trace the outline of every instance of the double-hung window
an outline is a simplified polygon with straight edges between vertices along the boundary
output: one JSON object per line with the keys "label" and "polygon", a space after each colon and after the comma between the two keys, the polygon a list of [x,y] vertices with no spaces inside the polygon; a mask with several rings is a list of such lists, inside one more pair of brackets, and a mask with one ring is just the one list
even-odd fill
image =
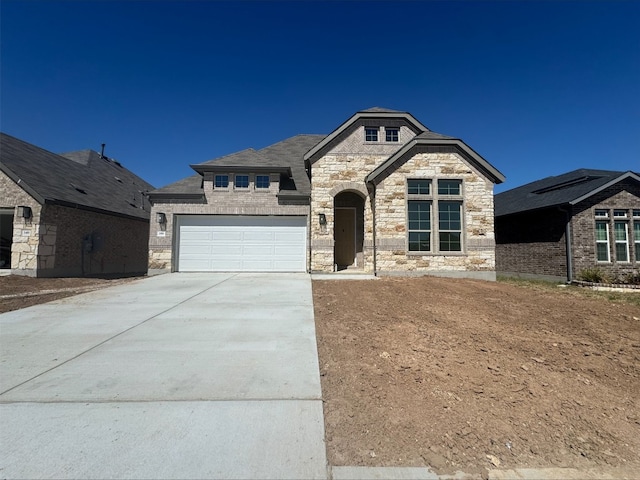
{"label": "double-hung window", "polygon": [[629,262],[629,246],[628,231],[627,212],[624,210],[614,210],[614,227],[615,249],[615,253],[616,261],[621,262]]}
{"label": "double-hung window", "polygon": [[609,227],[608,210],[596,210],[595,212],[595,218],[596,220],[595,225],[596,247],[596,258],[598,262],[610,262],[609,251]]}
{"label": "double-hung window", "polygon": [[431,194],[431,180],[425,179],[410,179],[407,183],[407,191],[409,196],[408,205],[408,251],[431,252],[431,212],[432,203]]}
{"label": "double-hung window", "polygon": [[407,183],[408,241],[408,251],[413,252],[462,252],[462,180],[438,179],[432,192],[432,179],[409,179]]}
{"label": "double-hung window", "polygon": [[439,179],[438,184],[439,246],[441,252],[447,251],[456,252],[462,251],[462,201],[457,198],[461,196],[462,181],[455,179]]}

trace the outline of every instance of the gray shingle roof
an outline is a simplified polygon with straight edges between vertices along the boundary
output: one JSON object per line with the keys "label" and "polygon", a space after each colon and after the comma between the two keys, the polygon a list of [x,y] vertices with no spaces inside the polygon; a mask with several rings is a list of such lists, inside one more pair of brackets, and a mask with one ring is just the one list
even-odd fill
{"label": "gray shingle roof", "polygon": [[[303,156],[307,151],[323,139],[325,135],[302,135],[295,136],[259,150],[249,149],[190,166],[197,171],[204,171],[211,168],[225,167],[230,172],[235,170],[244,171],[254,168],[259,168],[263,170],[273,169],[274,172],[286,170],[290,171],[295,184],[295,190],[280,193],[286,195],[301,195],[306,196],[310,195],[310,184],[304,167]],[[199,174],[182,180],[153,191],[151,195],[190,194],[198,194],[203,193],[202,184],[202,176]]]}
{"label": "gray shingle roof", "polygon": [[41,203],[58,203],[145,219],[149,219],[150,205],[143,193],[155,188],[114,160],[103,158],[95,151],[85,150],[58,155],[4,133],[0,133],[0,169],[22,187],[28,193]]}
{"label": "gray shingle roof", "polygon": [[495,196],[495,216],[507,215],[527,211],[577,203],[586,197],[627,176],[635,177],[639,182],[638,174],[632,172],[586,169],[579,169],[561,175],[549,177],[503,192]]}

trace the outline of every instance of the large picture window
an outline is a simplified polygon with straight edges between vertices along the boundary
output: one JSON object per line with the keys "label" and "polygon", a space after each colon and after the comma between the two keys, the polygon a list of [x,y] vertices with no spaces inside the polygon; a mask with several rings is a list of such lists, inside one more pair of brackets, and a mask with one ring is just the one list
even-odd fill
{"label": "large picture window", "polygon": [[463,219],[462,180],[454,179],[438,179],[432,191],[432,179],[407,179],[407,188],[408,252],[463,252]]}

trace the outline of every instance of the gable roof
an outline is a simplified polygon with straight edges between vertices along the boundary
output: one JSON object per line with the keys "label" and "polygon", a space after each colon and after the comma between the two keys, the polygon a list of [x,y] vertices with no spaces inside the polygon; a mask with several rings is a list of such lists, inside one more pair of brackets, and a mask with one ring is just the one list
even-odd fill
{"label": "gable roof", "polygon": [[377,184],[391,172],[401,165],[411,156],[416,153],[447,152],[456,153],[462,156],[466,161],[477,169],[494,183],[502,183],[505,179],[504,175],[482,157],[465,143],[459,139],[429,131],[430,132],[424,132],[416,136],[409,142],[402,147],[394,154],[368,174],[365,180],[368,184],[370,182]]}
{"label": "gable roof", "polygon": [[631,171],[624,172],[620,171],[585,169],[579,169],[561,175],[548,177],[501,193],[495,196],[495,215],[499,216],[564,205],[574,205],[607,188],[627,178],[633,179],[640,182],[640,175]]}
{"label": "gable roof", "polygon": [[206,172],[276,172],[290,174],[296,187],[291,190],[280,191],[279,196],[310,196],[310,183],[302,159],[305,153],[324,138],[324,135],[310,135],[300,134],[258,150],[251,148],[235,153],[197,164],[189,165],[199,174],[179,181],[156,190],[149,194],[153,197],[166,197],[178,195],[188,195],[195,196],[204,194],[202,183],[202,175]]}
{"label": "gable roof", "polygon": [[401,119],[406,121],[420,132],[426,132],[430,131],[409,113],[378,107],[374,107],[366,110],[359,111],[343,123],[331,133],[307,152],[304,156],[304,161],[312,163],[319,157],[322,150],[344,132],[357,122],[363,119]]}
{"label": "gable roof", "polygon": [[37,201],[42,204],[49,203],[69,206],[142,219],[149,219],[150,204],[144,194],[154,187],[124,167],[118,162],[103,156],[92,150],[85,150],[58,155],[4,133],[0,133],[0,169]]}

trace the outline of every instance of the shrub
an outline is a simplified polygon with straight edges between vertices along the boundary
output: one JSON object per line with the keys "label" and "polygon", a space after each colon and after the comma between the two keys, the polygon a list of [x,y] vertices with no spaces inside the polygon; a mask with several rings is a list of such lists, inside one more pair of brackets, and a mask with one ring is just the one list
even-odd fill
{"label": "shrub", "polygon": [[640,272],[633,272],[626,274],[623,279],[624,284],[636,285],[640,285]]}
{"label": "shrub", "polygon": [[591,268],[586,268],[581,271],[578,276],[579,280],[588,282],[597,283],[611,283],[611,279],[603,271],[596,267]]}

